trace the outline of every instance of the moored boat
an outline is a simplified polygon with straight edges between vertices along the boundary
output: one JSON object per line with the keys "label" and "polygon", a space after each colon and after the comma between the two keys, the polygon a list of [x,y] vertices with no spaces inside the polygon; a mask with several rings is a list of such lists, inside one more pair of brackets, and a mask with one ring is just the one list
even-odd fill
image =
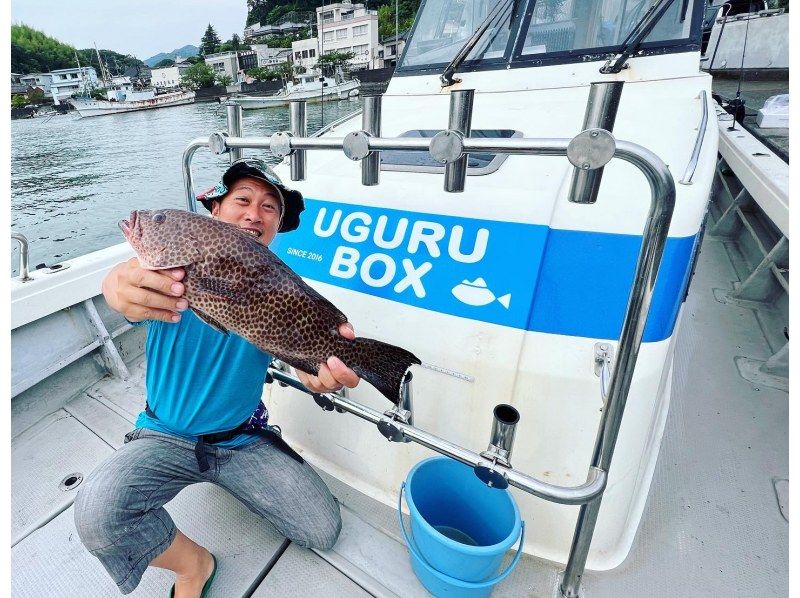
{"label": "moored boat", "polygon": [[195,91],[180,91],[158,94],[153,90],[134,91],[129,90],[108,91],[109,99],[103,100],[94,99],[90,97],[73,97],[68,100],[79,113],[81,117],[88,117],[159,108],[189,104],[193,103],[195,99]]}
{"label": "moored boat", "polygon": [[337,99],[345,99],[358,95],[361,83],[356,79],[346,80],[317,76],[319,75],[299,75],[295,81],[288,81],[284,87],[274,95],[268,96],[247,96],[241,95],[231,96],[226,99],[237,102],[245,110],[282,106],[286,106],[293,101],[319,102],[324,100]]}

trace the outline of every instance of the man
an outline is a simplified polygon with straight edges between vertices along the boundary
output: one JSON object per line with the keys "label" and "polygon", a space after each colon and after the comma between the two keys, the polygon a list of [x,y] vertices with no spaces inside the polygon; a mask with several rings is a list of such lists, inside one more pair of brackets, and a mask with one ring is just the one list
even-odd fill
{"label": "man", "polygon": [[[163,506],[188,485],[205,481],[221,485],[255,513],[269,520],[281,533],[302,546],[326,549],[334,544],[342,527],[338,504],[316,472],[268,426],[261,398],[266,369],[273,358],[235,334],[223,335],[188,311],[182,282],[185,272],[180,268],[169,271],[145,271],[134,258],[112,269],[101,286],[108,304],[133,323],[147,323],[147,404],[121,449],[94,471],[75,500],[76,528],[86,548],[99,559],[124,595],[135,589],[148,565],[173,570],[177,576],[172,595],[178,598],[204,596],[213,581],[217,564],[214,555],[179,531]],[[279,233],[296,229],[304,206],[301,194],[284,186],[271,169],[259,160],[243,159],[232,164],[215,187],[197,197],[216,219],[238,226],[266,245]],[[297,371],[302,382],[314,392],[327,392],[357,385],[359,377],[334,356],[327,359],[316,377]],[[354,338],[353,327],[345,323],[339,330],[344,337]]]}

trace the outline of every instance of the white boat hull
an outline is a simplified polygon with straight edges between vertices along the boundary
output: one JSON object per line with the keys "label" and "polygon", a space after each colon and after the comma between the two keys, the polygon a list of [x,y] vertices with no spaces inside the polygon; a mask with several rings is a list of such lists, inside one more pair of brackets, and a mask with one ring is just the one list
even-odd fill
{"label": "white boat hull", "polygon": [[287,106],[292,101],[302,100],[308,102],[319,102],[323,100],[338,99],[347,99],[353,91],[357,92],[361,84],[356,81],[349,81],[338,86],[330,88],[326,88],[323,94],[318,91],[305,91],[295,92],[274,96],[261,96],[241,97],[229,98],[240,104],[244,110],[267,108],[281,106]]}
{"label": "white boat hull", "polygon": [[120,101],[88,100],[81,98],[70,98],[69,102],[73,105],[82,117],[88,117],[159,108],[189,104],[195,102],[195,92],[178,92],[157,96],[151,99],[132,101]]}

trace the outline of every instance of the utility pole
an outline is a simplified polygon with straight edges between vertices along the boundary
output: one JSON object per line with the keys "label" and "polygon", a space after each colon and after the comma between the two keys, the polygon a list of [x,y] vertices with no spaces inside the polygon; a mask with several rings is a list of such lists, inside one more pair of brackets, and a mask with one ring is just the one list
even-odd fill
{"label": "utility pole", "polygon": [[395,0],[395,66],[396,68],[399,52],[399,0]]}

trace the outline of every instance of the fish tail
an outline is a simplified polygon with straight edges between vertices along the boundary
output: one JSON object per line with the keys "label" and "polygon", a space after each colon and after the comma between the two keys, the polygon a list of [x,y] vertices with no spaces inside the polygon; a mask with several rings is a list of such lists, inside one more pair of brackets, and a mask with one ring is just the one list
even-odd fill
{"label": "fish tail", "polygon": [[399,404],[402,383],[405,376],[411,366],[421,364],[420,360],[414,355],[405,349],[379,341],[367,338],[357,338],[351,341],[346,339],[338,356],[344,363],[361,377],[376,388],[395,405]]}
{"label": "fish tail", "polygon": [[506,309],[508,309],[510,304],[511,294],[507,294],[497,299]]}

